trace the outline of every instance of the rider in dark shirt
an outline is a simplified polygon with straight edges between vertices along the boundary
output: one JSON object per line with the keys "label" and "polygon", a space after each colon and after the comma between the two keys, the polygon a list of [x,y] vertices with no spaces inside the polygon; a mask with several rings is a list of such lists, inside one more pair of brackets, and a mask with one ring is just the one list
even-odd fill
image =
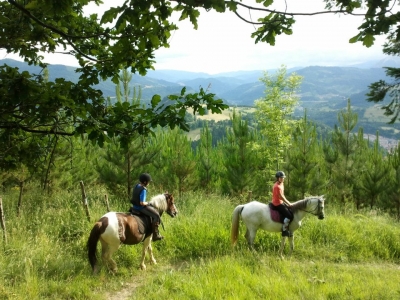
{"label": "rider in dark shirt", "polygon": [[151,217],[153,234],[152,240],[157,241],[163,239],[163,236],[160,235],[158,228],[160,224],[160,216],[157,210],[150,205],[146,200],[147,194],[147,187],[152,179],[150,175],[146,173],[144,173],[139,176],[139,183],[135,187],[133,191],[132,196],[131,202],[133,206],[131,207],[135,210],[139,211],[144,214]]}

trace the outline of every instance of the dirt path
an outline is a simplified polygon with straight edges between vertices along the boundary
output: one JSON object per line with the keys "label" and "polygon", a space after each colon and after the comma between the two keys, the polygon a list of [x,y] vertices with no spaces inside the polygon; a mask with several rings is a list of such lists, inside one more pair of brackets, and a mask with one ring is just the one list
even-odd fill
{"label": "dirt path", "polygon": [[[140,286],[142,284],[140,283],[134,282],[136,283],[131,282],[129,283],[123,283],[121,288],[122,289],[117,292],[110,292],[106,293],[106,296],[105,296],[107,300],[122,300],[129,299],[131,295],[135,292],[136,288]],[[131,278],[132,281],[134,281],[134,278]]]}

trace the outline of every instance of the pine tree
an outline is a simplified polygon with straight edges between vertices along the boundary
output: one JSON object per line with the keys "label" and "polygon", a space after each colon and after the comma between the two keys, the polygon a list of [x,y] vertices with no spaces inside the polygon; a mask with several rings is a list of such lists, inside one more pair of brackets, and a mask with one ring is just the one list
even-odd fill
{"label": "pine tree", "polygon": [[199,174],[200,187],[204,189],[208,194],[210,191],[212,182],[216,182],[216,166],[215,151],[212,145],[212,134],[208,126],[208,123],[206,123],[200,132],[200,143],[197,149],[197,153],[196,157],[199,162],[197,165],[198,174]]}
{"label": "pine tree", "polygon": [[161,148],[159,152],[158,161],[155,162],[159,167],[157,171],[161,179],[160,182],[168,191],[178,190],[179,196],[182,196],[184,191],[190,190],[194,186],[195,178],[196,158],[190,142],[187,138],[186,134],[181,130],[177,128],[173,130],[163,131],[160,135],[157,140]]}
{"label": "pine tree", "polygon": [[397,218],[400,222],[400,142],[397,146],[389,156],[389,167],[390,165],[389,173],[389,180],[387,181],[386,192],[386,197],[383,198],[383,202],[384,208],[390,211],[394,211]]}
{"label": "pine tree", "polygon": [[369,199],[369,205],[371,209],[375,207],[379,197],[383,193],[387,183],[388,175],[389,170],[384,158],[383,152],[379,145],[379,135],[377,132],[375,141],[373,147],[369,149],[367,157],[369,159],[364,163],[368,166],[365,171],[360,178],[361,184],[365,192],[367,199]]}
{"label": "pine tree", "polygon": [[247,191],[251,190],[253,185],[253,181],[252,179],[256,170],[255,158],[253,154],[252,145],[255,141],[255,135],[249,127],[247,121],[243,121],[240,114],[237,114],[235,109],[231,117],[232,123],[232,128],[227,130],[227,137],[223,144],[224,160],[225,171],[223,185],[223,192],[235,195],[242,195]]}
{"label": "pine tree", "polygon": [[[117,195],[123,198],[129,198],[132,192],[134,181],[136,181],[140,173],[144,172],[144,168],[151,163],[153,158],[159,152],[159,146],[151,142],[151,139],[143,136],[137,132],[127,131],[117,137],[111,138],[104,148],[101,152],[101,157],[97,162],[96,166],[101,182],[105,183],[110,190]],[[116,97],[117,101],[115,106],[123,109],[125,103],[129,102],[136,107],[142,106],[141,101],[141,91],[136,95],[136,89],[134,89],[133,97],[130,100],[130,90],[129,85],[133,75],[124,69],[120,76],[120,82],[122,82],[122,86],[118,83],[116,87]],[[111,101],[109,98],[109,103],[111,106]]]}
{"label": "pine tree", "polygon": [[313,194],[312,188],[313,186],[313,182],[320,176],[317,176],[318,152],[318,148],[316,126],[312,124],[307,120],[307,116],[305,111],[303,119],[298,122],[293,134],[292,137],[291,147],[287,152],[287,168],[289,181],[288,186],[289,195],[293,198],[301,197],[303,199],[308,194]]}
{"label": "pine tree", "polygon": [[357,124],[358,120],[358,115],[352,111],[349,98],[346,110],[339,111],[338,118],[339,125],[335,125],[331,138],[332,148],[326,145],[324,147],[325,151],[324,152],[326,161],[331,164],[330,169],[331,175],[332,191],[334,195],[338,195],[343,205],[349,198],[351,201],[353,194],[353,189],[354,182],[358,177],[353,165],[354,163],[354,154],[356,153],[357,145],[357,136],[352,132]]}

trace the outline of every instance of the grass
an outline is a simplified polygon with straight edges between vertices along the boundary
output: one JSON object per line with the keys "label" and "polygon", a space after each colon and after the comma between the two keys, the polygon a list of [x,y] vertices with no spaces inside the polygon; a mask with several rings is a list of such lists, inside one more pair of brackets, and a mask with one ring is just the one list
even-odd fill
{"label": "grass", "polygon": [[[255,251],[250,251],[243,236],[245,228],[241,225],[238,245],[233,250],[230,244],[230,231],[231,213],[240,200],[213,195],[189,194],[177,201],[179,216],[174,219],[163,215],[165,240],[152,244],[158,265],[148,265],[145,272],[138,269],[141,250],[141,245],[121,247],[114,256],[120,271],[112,276],[104,266],[97,275],[92,275],[86,256],[86,242],[94,221],[106,212],[104,202],[104,190],[97,188],[87,191],[92,219],[87,221],[81,202],[79,186],[75,191],[59,193],[50,197],[34,189],[28,190],[24,197],[21,217],[16,217],[16,205],[18,201],[18,190],[12,190],[2,195],[5,212],[8,243],[0,242],[0,299],[154,299],[158,298],[175,299],[400,299],[400,225],[382,213],[372,214],[368,211],[355,212],[349,209],[344,215],[332,205],[326,204],[326,219],[321,221],[313,216],[305,217],[302,228],[295,232],[295,248],[293,257],[280,260],[277,255],[280,242],[280,235],[259,231],[255,243]],[[129,201],[114,199],[110,195],[110,204],[113,210],[126,211]]]}

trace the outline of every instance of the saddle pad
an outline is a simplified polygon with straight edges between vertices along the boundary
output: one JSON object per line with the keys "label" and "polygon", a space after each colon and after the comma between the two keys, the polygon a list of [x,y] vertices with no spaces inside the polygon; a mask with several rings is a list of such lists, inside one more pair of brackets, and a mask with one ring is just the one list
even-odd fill
{"label": "saddle pad", "polygon": [[136,220],[138,225],[138,229],[141,234],[145,234],[146,232],[146,228],[151,228],[149,220],[150,219],[146,216],[141,217],[137,215],[132,215]]}
{"label": "saddle pad", "polygon": [[275,208],[274,210],[272,203],[269,203],[269,204],[271,219],[276,222],[283,223],[281,219],[279,211],[278,212]]}

